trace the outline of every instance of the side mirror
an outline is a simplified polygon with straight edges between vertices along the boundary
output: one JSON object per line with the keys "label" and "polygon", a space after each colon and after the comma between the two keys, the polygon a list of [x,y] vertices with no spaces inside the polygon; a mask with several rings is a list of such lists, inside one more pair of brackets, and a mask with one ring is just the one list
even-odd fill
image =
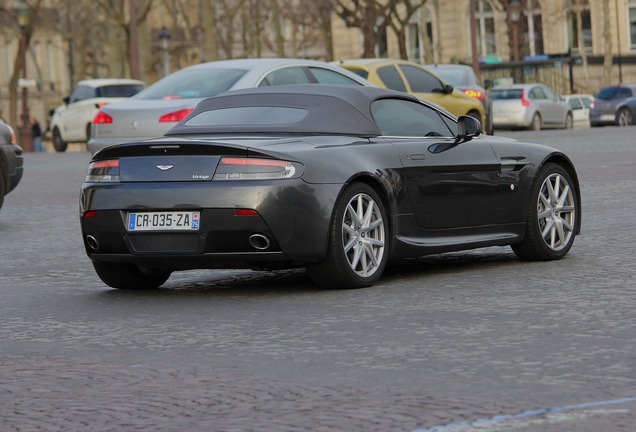
{"label": "side mirror", "polygon": [[63,100],[66,106],[67,105],[68,105],[70,101],[70,97],[68,96],[63,99]]}
{"label": "side mirror", "polygon": [[469,141],[473,138],[479,136],[482,132],[482,127],[480,121],[475,118],[471,116],[460,116],[458,119],[458,134],[456,138],[456,142],[463,141]]}
{"label": "side mirror", "polygon": [[448,84],[447,83],[444,87],[444,93],[446,94],[450,94],[454,91],[454,87],[452,85]]}

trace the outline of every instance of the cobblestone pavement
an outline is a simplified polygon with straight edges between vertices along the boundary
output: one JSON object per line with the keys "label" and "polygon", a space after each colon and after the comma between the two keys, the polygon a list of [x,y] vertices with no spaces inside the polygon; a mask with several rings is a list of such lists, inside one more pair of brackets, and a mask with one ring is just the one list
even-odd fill
{"label": "cobblestone pavement", "polygon": [[636,199],[636,147],[629,127],[590,130],[527,132],[510,134],[527,140],[556,143],[570,153],[580,172],[583,188],[583,231],[566,260],[544,263],[522,263],[505,247],[407,260],[392,265],[378,285],[365,290],[323,291],[313,288],[302,269],[268,273],[232,270],[183,272],[173,275],[162,290],[144,293],[111,291],[97,279],[84,253],[79,232],[77,198],[89,156],[85,153],[27,154],[24,181],[6,198],[0,216],[0,431],[277,431],[428,432],[432,431],[627,432],[636,431],[636,301],[633,262],[636,246]]}

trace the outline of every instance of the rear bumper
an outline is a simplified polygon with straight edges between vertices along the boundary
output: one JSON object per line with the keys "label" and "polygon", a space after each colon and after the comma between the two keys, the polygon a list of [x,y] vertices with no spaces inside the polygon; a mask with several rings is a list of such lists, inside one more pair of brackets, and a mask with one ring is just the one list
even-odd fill
{"label": "rear bumper", "polygon": [[[286,181],[256,182],[242,182],[233,186],[228,182],[132,183],[104,185],[84,185],[80,198],[82,234],[87,255],[95,261],[128,262],[169,269],[257,267],[267,263],[299,263],[320,261],[326,254],[331,214],[341,185],[309,185],[299,179]],[[164,211],[169,210],[196,210],[201,212],[199,231],[158,231],[128,232],[125,222],[129,211]],[[238,216],[235,209],[252,209],[258,211],[258,216]],[[249,240],[254,235],[265,236],[267,247]],[[82,216],[89,210],[96,211],[96,217],[88,218]]]}

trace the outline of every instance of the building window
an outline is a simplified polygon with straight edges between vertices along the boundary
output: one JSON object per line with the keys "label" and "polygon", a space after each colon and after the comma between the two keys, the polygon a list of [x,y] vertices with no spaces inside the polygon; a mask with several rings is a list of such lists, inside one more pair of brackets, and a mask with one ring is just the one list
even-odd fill
{"label": "building window", "polygon": [[418,60],[421,58],[420,49],[419,26],[417,22],[410,22],[407,28],[407,46],[409,59],[413,59]]}
{"label": "building window", "polygon": [[525,23],[524,34],[524,43],[523,52],[528,54],[531,56],[539,55],[544,53],[541,9],[538,0],[528,0],[526,7],[525,14],[527,19]]}
{"label": "building window", "polygon": [[474,3],[476,8],[475,13],[477,35],[477,47],[479,55],[483,57],[496,54],[495,28],[493,8],[489,2],[485,0],[478,0]]}
{"label": "building window", "polygon": [[[575,52],[579,50],[579,34],[583,35],[582,46],[587,51],[592,49],[592,35],[591,18],[589,4],[588,0],[569,0],[568,3],[567,21],[568,47]],[[578,21],[580,29],[576,26]]]}
{"label": "building window", "polygon": [[422,7],[413,15],[407,28],[407,47],[409,59],[425,63],[434,61],[433,56],[434,51],[433,42],[433,27],[431,13],[426,7]]}
{"label": "building window", "polygon": [[629,8],[629,12],[628,17],[629,15],[630,38],[630,44],[631,50],[636,50],[636,5],[631,5]]}

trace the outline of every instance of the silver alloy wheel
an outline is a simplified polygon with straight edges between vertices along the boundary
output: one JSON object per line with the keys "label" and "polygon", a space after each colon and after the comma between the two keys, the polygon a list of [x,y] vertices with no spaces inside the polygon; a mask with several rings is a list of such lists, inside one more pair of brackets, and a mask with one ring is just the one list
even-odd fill
{"label": "silver alloy wheel", "polygon": [[537,204],[539,230],[544,241],[549,248],[555,251],[558,251],[566,247],[569,243],[570,238],[574,235],[576,210],[574,194],[565,177],[557,173],[554,173],[546,178],[541,187]]}
{"label": "silver alloy wheel", "polygon": [[385,238],[385,226],[380,209],[371,196],[364,193],[358,193],[348,203],[344,214],[342,226],[342,244],[346,258],[350,267],[358,276],[369,277],[377,271],[384,254]]}
{"label": "silver alloy wheel", "polygon": [[631,125],[632,121],[630,112],[626,109],[623,109],[619,112],[618,117],[618,122],[619,126],[627,126]]}

